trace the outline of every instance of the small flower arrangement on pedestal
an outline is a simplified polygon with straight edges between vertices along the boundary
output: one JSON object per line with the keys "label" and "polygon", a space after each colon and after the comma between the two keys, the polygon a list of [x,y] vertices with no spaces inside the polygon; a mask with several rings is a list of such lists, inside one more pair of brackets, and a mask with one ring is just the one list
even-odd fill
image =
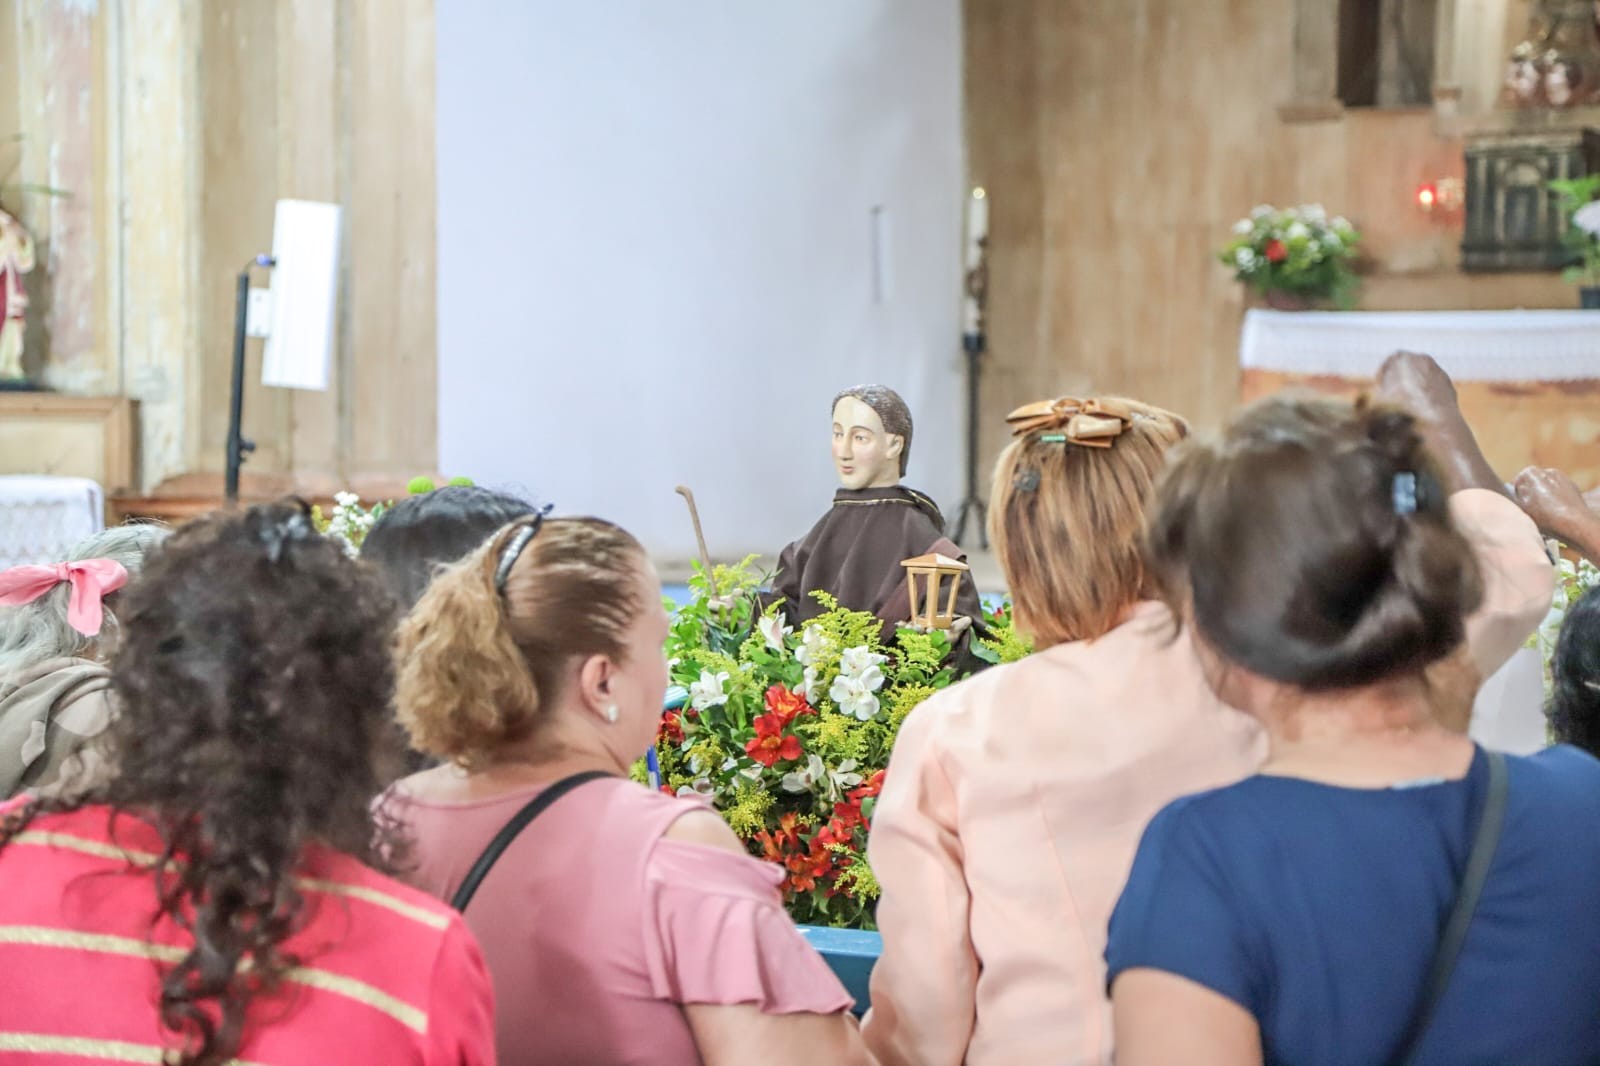
{"label": "small flower arrangement on pedestal", "polygon": [[1320,204],[1281,209],[1262,204],[1234,225],[1234,237],[1219,253],[1220,261],[1234,270],[1235,277],[1257,291],[1271,307],[1287,310],[1302,310],[1324,300],[1342,308],[1353,304],[1355,284],[1353,263],[1360,236],[1346,218],[1330,218]]}
{"label": "small flower arrangement on pedestal", "polygon": [[[894,740],[903,721],[926,698],[956,680],[947,635],[901,627],[886,646],[877,616],[842,608],[825,593],[812,593],[826,611],[794,632],[774,605],[762,611],[757,591],[763,582],[748,559],[736,566],[698,567],[690,582],[694,600],[678,607],[667,645],[672,679],[689,693],[681,708],[665,712],[656,747],[663,791],[706,796],[752,853],[783,867],[785,901],[796,922],[871,929],[879,888],[865,857],[867,836]],[[993,661],[1011,661],[1027,653],[1026,643],[1012,630],[1010,610],[1004,606],[984,618],[992,636],[981,643],[977,654]],[[646,778],[642,762],[635,776]]]}

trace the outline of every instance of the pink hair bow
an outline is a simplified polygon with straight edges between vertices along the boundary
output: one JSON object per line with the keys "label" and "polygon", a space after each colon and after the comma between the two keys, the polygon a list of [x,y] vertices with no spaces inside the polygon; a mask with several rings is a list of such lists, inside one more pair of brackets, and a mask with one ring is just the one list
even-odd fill
{"label": "pink hair bow", "polygon": [[67,619],[72,628],[87,637],[99,634],[103,621],[103,597],[126,585],[128,574],[123,565],[111,559],[98,558],[50,565],[23,565],[0,571],[0,606],[18,606],[34,602],[64,581],[71,586]]}

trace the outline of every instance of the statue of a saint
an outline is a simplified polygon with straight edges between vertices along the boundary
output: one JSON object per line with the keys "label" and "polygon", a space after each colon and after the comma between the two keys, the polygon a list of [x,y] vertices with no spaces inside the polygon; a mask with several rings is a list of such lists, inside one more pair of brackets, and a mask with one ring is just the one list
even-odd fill
{"label": "statue of a saint", "polygon": [[[832,406],[832,451],[841,486],[829,510],[803,538],[789,545],[781,552],[774,592],[784,597],[784,611],[790,623],[800,625],[822,612],[810,592],[821,589],[836,597],[842,607],[875,613],[890,627],[911,618],[904,560],[932,552],[963,560],[965,555],[944,534],[944,519],[932,499],[899,483],[908,466],[913,430],[911,414],[903,399],[892,389],[879,385],[862,385],[841,392]],[[981,623],[981,609],[971,574],[961,574],[956,614]]]}
{"label": "statue of a saint", "polygon": [[0,382],[22,380],[24,376],[22,360],[27,299],[21,276],[33,270],[35,264],[34,243],[30,233],[13,217],[0,208]]}

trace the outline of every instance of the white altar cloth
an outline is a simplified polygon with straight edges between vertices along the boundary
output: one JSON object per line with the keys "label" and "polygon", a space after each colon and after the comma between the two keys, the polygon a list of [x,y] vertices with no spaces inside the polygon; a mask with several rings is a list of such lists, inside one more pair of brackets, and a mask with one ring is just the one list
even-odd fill
{"label": "white altar cloth", "polygon": [[1410,312],[1284,312],[1257,309],[1246,312],[1239,359],[1244,370],[1373,379],[1383,360],[1399,349],[1432,355],[1453,378],[1466,381],[1558,381],[1600,378],[1600,312],[1546,310]]}
{"label": "white altar cloth", "polygon": [[101,530],[104,524],[104,500],[101,485],[89,479],[45,476],[0,476],[0,567],[61,561],[70,548],[85,537]]}

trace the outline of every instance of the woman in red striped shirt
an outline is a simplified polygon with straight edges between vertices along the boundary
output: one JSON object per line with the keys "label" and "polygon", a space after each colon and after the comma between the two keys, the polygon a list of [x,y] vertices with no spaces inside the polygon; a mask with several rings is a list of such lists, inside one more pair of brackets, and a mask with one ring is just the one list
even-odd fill
{"label": "woman in red striped shirt", "polygon": [[387,642],[392,610],[375,579],[312,528],[304,505],[274,505],[194,522],[173,536],[123,605],[123,637],[111,666],[121,714],[104,736],[115,775],[78,796],[18,798],[0,808],[0,1062],[116,1062],[293,1066],[333,1063],[475,1066],[494,1062],[491,988],[476,943],[454,912],[374,870],[396,854],[380,813],[377,829],[369,804],[384,780],[377,753],[391,746]]}

